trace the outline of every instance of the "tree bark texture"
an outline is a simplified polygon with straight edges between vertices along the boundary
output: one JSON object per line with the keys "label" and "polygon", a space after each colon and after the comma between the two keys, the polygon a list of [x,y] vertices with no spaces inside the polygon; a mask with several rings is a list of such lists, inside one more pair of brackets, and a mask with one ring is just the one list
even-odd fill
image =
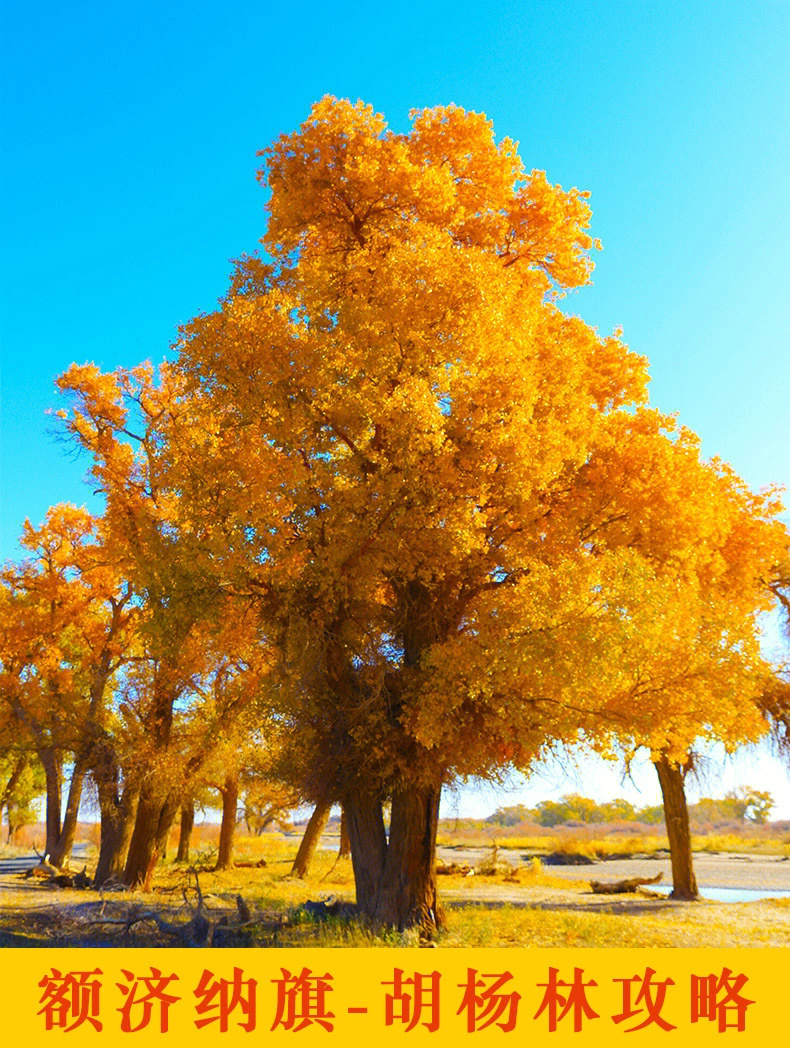
{"label": "tree bark texture", "polygon": [[53,853],[57,847],[61,825],[61,764],[59,756],[53,749],[45,748],[39,748],[38,755],[45,772],[46,788],[46,823],[45,856]]}
{"label": "tree bark texture", "polygon": [[436,839],[441,788],[437,786],[394,791],[392,798],[390,833],[383,874],[379,884],[374,914],[375,922],[402,930],[416,925],[429,935],[444,925],[444,914],[438,902],[435,862]]}
{"label": "tree bark texture", "polygon": [[172,828],[179,813],[181,804],[181,795],[180,790],[174,788],[169,791],[163,804],[158,823],[155,844],[157,855],[157,863],[165,860],[170,839]]}
{"label": "tree bark texture", "polygon": [[389,841],[385,833],[381,800],[358,790],[344,799],[355,879],[357,904],[361,913],[375,925],[393,927],[401,931],[417,926],[429,936],[444,925],[445,917],[438,900],[435,855],[440,786],[422,786],[393,792]]}
{"label": "tree bark texture", "polygon": [[238,777],[235,773],[227,776],[224,785],[220,789],[222,800],[222,816],[217,863],[215,868],[219,870],[230,869],[233,865],[235,837],[238,808],[239,788]]}
{"label": "tree bark texture", "polygon": [[371,919],[375,917],[375,907],[379,884],[383,873],[387,850],[387,840],[382,811],[381,797],[368,794],[359,788],[344,797],[343,805],[346,813],[356,891],[357,905],[361,913]]}
{"label": "tree bark texture", "polygon": [[348,858],[351,853],[351,847],[348,832],[347,819],[345,809],[341,807],[340,836],[338,858]]}
{"label": "tree bark texture", "polygon": [[[401,726],[402,688],[418,671],[422,659],[432,646],[448,634],[455,621],[430,585],[418,578],[390,579],[396,602],[395,616],[403,650],[402,673],[394,674],[388,685],[387,717],[390,730],[388,743],[397,757],[395,764],[407,769],[402,779],[385,767],[378,771],[381,778],[371,790],[358,770],[365,762],[354,759],[353,750],[344,763],[353,784],[336,790],[346,816],[356,888],[358,909],[374,923],[403,930],[416,926],[430,936],[444,924],[444,916],[438,901],[435,862],[436,837],[443,770],[436,762],[435,755],[421,747]],[[328,688],[346,701],[355,694],[356,672],[343,645],[328,646],[326,669]],[[391,799],[391,817],[389,841],[384,828],[382,801]],[[364,688],[356,698],[364,698]]]}
{"label": "tree bark texture", "polygon": [[194,823],[195,811],[194,802],[191,800],[182,804],[180,814],[179,840],[176,858],[176,862],[185,863],[189,861],[189,853]]}
{"label": "tree bark texture", "polygon": [[327,824],[331,809],[331,802],[320,802],[315,808],[306,827],[295,859],[291,871],[291,875],[300,878],[306,877],[315,854],[319,840]]}
{"label": "tree bark texture", "polygon": [[66,808],[60,832],[55,845],[50,854],[50,861],[54,867],[62,867],[70,857],[76,833],[79,808],[86,771],[84,758],[76,758],[70,781]]}
{"label": "tree bark texture", "polygon": [[[141,886],[147,891],[150,887],[154,868],[166,845],[170,829],[180,806],[180,795],[149,772],[141,786],[134,828],[129,846],[123,881],[129,887]],[[152,704],[147,720],[148,735],[155,752],[162,754],[168,747],[173,718],[173,708],[177,695],[172,683],[170,663],[164,662],[157,668],[158,678],[154,683]]]}
{"label": "tree bark texture", "polygon": [[121,791],[117,780],[104,780],[97,782],[99,795],[100,815],[100,847],[97,867],[94,876],[94,886],[99,887],[108,880],[122,878],[135,821],[140,788],[127,784]]}
{"label": "tree bark texture", "polygon": [[693,868],[692,847],[688,811],[684,787],[684,777],[681,768],[662,755],[658,761],[654,762],[662,791],[666,827],[670,850],[673,881],[673,890],[670,897],[675,899],[694,900],[698,898],[698,888]]}
{"label": "tree bark texture", "polygon": [[154,868],[161,855],[162,842],[166,840],[180,804],[177,794],[170,790],[163,798],[161,788],[149,780],[142,786],[123,876],[124,883],[129,887],[142,886],[144,890],[149,890]]}

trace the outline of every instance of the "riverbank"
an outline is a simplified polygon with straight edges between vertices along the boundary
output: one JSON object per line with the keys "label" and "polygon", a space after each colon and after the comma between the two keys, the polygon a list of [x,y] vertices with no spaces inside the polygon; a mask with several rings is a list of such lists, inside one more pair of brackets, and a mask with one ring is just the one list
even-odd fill
{"label": "riverbank", "polygon": [[[790,860],[779,856],[732,853],[717,854],[698,850],[694,855],[694,868],[699,885],[717,888],[783,890],[790,892]],[[668,852],[659,851],[652,854],[602,860],[590,864],[562,863],[559,859],[548,862],[544,856],[541,860],[547,872],[571,881],[587,882],[591,879],[610,881],[633,877],[652,877],[661,872],[663,883],[671,883],[671,864]],[[490,849],[459,846],[438,848],[438,856],[445,862],[465,863],[474,867],[484,862],[491,853]],[[534,854],[518,850],[500,849],[497,856],[499,861],[518,867],[534,858]]]}
{"label": "riverbank", "polygon": [[[591,866],[547,867],[512,854],[490,874],[440,876],[439,893],[449,921],[438,937],[437,946],[584,947],[790,947],[790,900],[770,900],[746,903],[674,902],[647,889],[631,895],[607,896],[591,894],[588,881],[654,874],[667,861],[660,856],[597,863]],[[353,876],[349,859],[337,860],[335,850],[318,852],[309,878],[302,880],[289,877],[296,842],[266,842],[266,867],[213,872],[198,857],[199,879],[208,924],[219,935],[213,945],[282,947],[418,945],[416,933],[377,935],[360,926],[343,906],[335,915],[312,914],[303,904],[331,897],[342,903],[353,903]],[[0,865],[0,946],[181,946],[185,943],[158,928],[150,913],[176,928],[185,926],[196,913],[195,873],[186,867],[167,864],[158,870],[155,891],[77,891],[46,886]],[[765,857],[699,855],[697,873],[724,886],[751,883],[786,885],[790,863]],[[440,857],[458,862],[490,856],[486,849],[442,849]],[[240,935],[221,933],[240,924],[236,896],[241,895],[252,917]]]}

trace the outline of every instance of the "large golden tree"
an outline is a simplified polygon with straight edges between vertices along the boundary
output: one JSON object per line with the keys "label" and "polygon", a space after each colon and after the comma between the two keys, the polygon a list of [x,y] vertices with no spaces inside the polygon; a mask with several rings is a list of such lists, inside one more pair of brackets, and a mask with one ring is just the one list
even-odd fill
{"label": "large golden tree", "polygon": [[[71,428],[96,457],[96,470],[137,585],[156,596],[152,614],[172,656],[199,624],[235,600],[254,613],[268,649],[267,704],[290,755],[285,762],[298,790],[317,803],[341,801],[348,826],[359,907],[371,919],[400,927],[441,923],[433,863],[441,787],[455,775],[487,775],[511,763],[525,769],[548,740],[627,738],[673,757],[700,730],[725,733],[738,719],[732,689],[717,688],[716,671],[728,661],[748,672],[755,591],[728,606],[714,579],[729,567],[714,515],[727,501],[725,470],[701,466],[695,441],[646,407],[646,361],[559,308],[558,297],[588,281],[592,269],[587,194],[550,185],[542,171],[525,171],[513,141],[497,142],[487,119],[452,106],[413,113],[410,131],[395,134],[370,107],[325,97],[302,126],[267,149],[260,177],[269,189],[266,259],[242,258],[219,309],[188,324],[158,385],[146,368],[114,378],[78,368],[62,383],[79,395]],[[634,702],[634,666],[658,670],[685,657],[709,673],[716,715],[705,721],[703,687],[665,688],[667,727],[660,739],[646,730],[657,722]],[[732,483],[732,500],[744,519],[767,525],[772,511]],[[655,626],[660,609],[677,617],[670,644]],[[135,414],[143,423],[136,455],[129,448]],[[686,723],[677,711],[692,692],[696,704]],[[735,624],[708,612],[714,598]],[[382,813],[391,804],[389,834]]]}
{"label": "large golden tree", "polygon": [[[568,489],[614,417],[645,398],[646,365],[615,337],[605,338],[556,306],[556,296],[590,278],[589,208],[584,194],[550,185],[542,172],[525,173],[512,141],[496,142],[486,118],[451,107],[415,113],[409,134],[393,134],[370,108],[326,98],[297,133],[283,137],[267,152],[262,177],[271,189],[266,247],[273,264],[242,260],[221,309],[186,327],[178,363],[193,412],[205,420],[191,452],[194,469],[189,514],[223,576],[260,594],[260,607],[277,623],[285,668],[281,693],[304,755],[308,787],[342,801],[347,815],[359,904],[372,917],[398,925],[438,921],[433,855],[440,786],[456,771],[482,773],[513,759],[525,765],[546,738],[578,730],[578,715],[567,702],[573,671],[551,673],[551,652],[605,606],[597,596],[615,566],[593,557],[565,518]],[[531,668],[502,687],[496,669],[516,656]],[[461,643],[467,683],[459,689],[452,657]],[[389,838],[384,832],[383,800],[392,802]],[[511,644],[507,616],[522,623]]]}

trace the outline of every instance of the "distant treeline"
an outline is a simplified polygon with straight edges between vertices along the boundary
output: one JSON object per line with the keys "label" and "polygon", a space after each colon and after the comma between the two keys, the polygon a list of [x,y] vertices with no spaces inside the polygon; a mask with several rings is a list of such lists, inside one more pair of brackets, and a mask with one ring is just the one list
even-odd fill
{"label": "distant treeline", "polygon": [[[484,821],[489,824],[505,827],[513,827],[523,824],[531,824],[545,827],[623,822],[649,824],[663,824],[664,814],[662,805],[647,806],[638,808],[622,797],[602,803],[574,792],[555,800],[544,800],[533,808],[520,805],[499,808]],[[770,793],[743,786],[729,792],[722,798],[701,798],[699,802],[688,807],[691,824],[713,824],[737,822],[765,823],[775,803]]]}

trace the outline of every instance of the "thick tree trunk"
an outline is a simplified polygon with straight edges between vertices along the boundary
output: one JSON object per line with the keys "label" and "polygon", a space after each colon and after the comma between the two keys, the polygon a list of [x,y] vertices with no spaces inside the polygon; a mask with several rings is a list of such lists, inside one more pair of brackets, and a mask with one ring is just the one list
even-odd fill
{"label": "thick tree trunk", "polygon": [[222,816],[217,863],[215,869],[220,870],[230,869],[233,865],[234,847],[238,807],[239,787],[237,774],[227,775],[224,785],[220,790],[222,797]]}
{"label": "thick tree trunk", "polygon": [[350,857],[351,852],[351,846],[348,833],[348,829],[345,808],[341,808],[340,837],[338,855],[338,859]]}
{"label": "thick tree trunk", "polygon": [[46,784],[46,828],[45,855],[51,855],[57,847],[61,828],[61,764],[60,759],[53,749],[43,748],[38,751],[39,758],[44,769]]}
{"label": "thick tree trunk", "polygon": [[195,809],[194,801],[191,800],[182,804],[180,814],[180,822],[178,848],[176,858],[176,862],[183,863],[188,862],[192,834],[194,825]]}
{"label": "thick tree trunk", "polygon": [[679,766],[670,762],[663,754],[658,761],[654,762],[662,791],[666,827],[670,850],[673,881],[673,890],[670,897],[675,899],[694,900],[698,898],[698,889],[693,867],[691,838],[688,812],[684,788],[683,773]]}
{"label": "thick tree trunk", "polygon": [[387,851],[387,840],[383,817],[381,798],[358,789],[346,795],[343,801],[343,806],[346,813],[356,891],[357,906],[361,913],[371,919],[375,918],[375,909],[379,884],[383,874]]}
{"label": "thick tree trunk", "polygon": [[[156,777],[149,774],[141,786],[134,828],[129,846],[123,881],[129,887],[141,886],[147,891],[150,887],[154,868],[166,844],[170,828],[180,805],[180,795],[169,789]],[[162,754],[168,747],[173,719],[173,708],[178,692],[173,683],[177,676],[171,661],[163,660],[157,667],[153,690],[153,698],[147,719],[148,739],[155,753]]]}
{"label": "thick tree trunk", "polygon": [[75,762],[71,776],[66,808],[63,821],[56,845],[50,854],[50,862],[57,867],[62,867],[69,859],[73,848],[77,825],[79,808],[86,771],[84,758],[77,758]]}
{"label": "thick tree trunk", "polygon": [[151,783],[146,783],[141,789],[133,831],[131,836],[123,878],[124,883],[131,888],[149,883],[158,855],[155,848],[156,835],[162,806],[161,796]]}
{"label": "thick tree trunk", "polygon": [[385,864],[377,895],[374,917],[378,923],[402,930],[415,926],[430,935],[445,924],[444,915],[438,901],[435,862],[436,839],[441,786],[432,786],[394,791],[392,797],[390,832]]}
{"label": "thick tree trunk", "polygon": [[109,878],[121,880],[123,873],[135,821],[139,796],[139,788],[128,783],[120,794],[118,780],[97,782],[100,808],[100,850],[94,878],[94,886],[101,887]]}
{"label": "thick tree trunk", "polygon": [[162,797],[161,789],[153,782],[146,782],[141,789],[138,806],[122,881],[129,887],[143,886],[143,890],[149,891],[154,868],[160,857],[179,807],[178,794],[172,791]]}
{"label": "thick tree trunk", "polygon": [[291,875],[296,877],[303,878],[307,875],[321,835],[326,827],[331,809],[331,802],[320,802],[315,808],[307,825],[291,870]]}

